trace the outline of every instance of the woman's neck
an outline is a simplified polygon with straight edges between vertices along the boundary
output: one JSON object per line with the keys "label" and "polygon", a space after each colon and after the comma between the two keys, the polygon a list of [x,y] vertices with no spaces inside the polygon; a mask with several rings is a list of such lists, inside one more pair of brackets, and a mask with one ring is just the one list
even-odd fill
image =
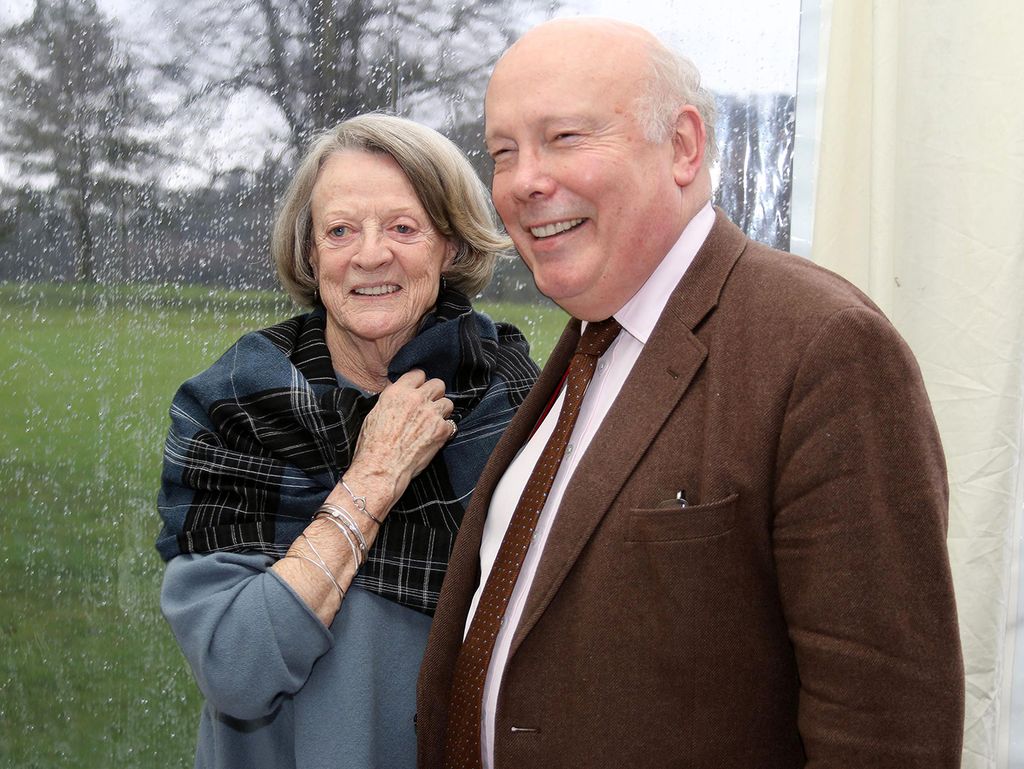
{"label": "woman's neck", "polygon": [[394,336],[378,340],[366,340],[355,337],[338,327],[333,325],[328,317],[325,337],[334,369],[359,388],[371,392],[380,392],[390,382],[387,376],[389,363],[394,356],[410,339],[403,336]]}

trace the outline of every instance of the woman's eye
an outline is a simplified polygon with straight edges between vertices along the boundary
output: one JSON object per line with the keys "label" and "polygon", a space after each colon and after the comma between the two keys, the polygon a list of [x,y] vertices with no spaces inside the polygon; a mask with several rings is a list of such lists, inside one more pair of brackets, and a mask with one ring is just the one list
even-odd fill
{"label": "woman's eye", "polygon": [[413,234],[415,230],[412,226],[405,224],[397,224],[394,229],[400,234],[407,235]]}
{"label": "woman's eye", "polygon": [[350,234],[350,228],[344,225],[340,225],[330,229],[329,234],[333,237],[338,238],[342,238]]}

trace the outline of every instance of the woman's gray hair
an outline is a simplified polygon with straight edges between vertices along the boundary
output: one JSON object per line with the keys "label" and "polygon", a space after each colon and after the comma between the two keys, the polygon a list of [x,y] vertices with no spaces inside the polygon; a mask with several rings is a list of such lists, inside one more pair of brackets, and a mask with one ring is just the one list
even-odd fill
{"label": "woman's gray hair", "polygon": [[317,282],[309,260],[312,243],[311,199],[314,186],[327,159],[336,152],[357,151],[387,155],[396,161],[413,187],[434,228],[456,248],[454,260],[444,276],[450,285],[473,298],[491,281],[497,258],[511,249],[511,241],[499,230],[487,190],[464,155],[451,141],[432,129],[410,120],[380,113],[369,113],[348,119],[314,137],[279,207],[273,230],[271,249],[281,283],[290,296],[302,306],[312,306],[316,301]]}
{"label": "woman's gray hair", "polygon": [[646,83],[644,92],[637,97],[637,117],[649,142],[664,142],[675,128],[675,122],[681,107],[687,104],[694,106],[704,122],[706,131],[705,164],[710,167],[718,158],[718,149],[715,132],[715,124],[717,111],[714,95],[701,86],[701,77],[698,69],[692,61],[659,43],[653,43],[649,46],[651,77]]}

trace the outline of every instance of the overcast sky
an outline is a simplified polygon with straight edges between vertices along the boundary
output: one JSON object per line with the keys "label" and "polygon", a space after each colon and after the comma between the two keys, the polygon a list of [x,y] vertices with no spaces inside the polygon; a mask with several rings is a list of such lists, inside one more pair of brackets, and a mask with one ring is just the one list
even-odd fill
{"label": "overcast sky", "polygon": [[589,9],[589,13],[631,21],[651,30],[663,40],[694,60],[711,88],[724,92],[766,91],[793,91],[795,87],[799,34],[800,0],[614,0],[574,0]]}
{"label": "overcast sky", "polygon": [[[556,16],[599,15],[624,19],[644,26],[695,61],[709,87],[717,92],[795,91],[799,42],[800,0],[560,0]],[[281,131],[274,107],[261,105],[258,97],[236,97],[205,125],[176,126],[172,120],[165,128],[174,134],[184,156],[197,158],[205,169],[245,165],[276,144]],[[153,0],[97,0],[101,9],[124,25],[126,36],[136,42],[136,51],[145,55],[146,48],[159,53],[166,44],[175,7]],[[33,6],[32,0],[0,0],[0,23],[9,23],[27,17]],[[179,165],[169,169],[163,181],[174,186],[191,184],[206,175]],[[0,176],[6,171],[0,164]]]}
{"label": "overcast sky", "polygon": [[[582,13],[620,18],[645,26],[692,58],[702,71],[709,86],[717,90],[730,92],[792,90],[795,86],[798,45],[800,0],[567,0],[556,15],[575,15]],[[154,19],[148,11],[154,6],[145,0],[97,0],[102,9],[120,18],[131,30],[146,34],[148,28],[151,32]],[[32,10],[32,0],[0,0],[0,21],[7,22],[24,17]]]}

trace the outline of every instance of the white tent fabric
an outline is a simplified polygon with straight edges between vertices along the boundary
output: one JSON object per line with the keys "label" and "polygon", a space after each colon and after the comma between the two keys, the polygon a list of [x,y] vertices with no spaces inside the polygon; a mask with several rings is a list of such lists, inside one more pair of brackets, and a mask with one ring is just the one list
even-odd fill
{"label": "white tent fabric", "polygon": [[1024,474],[1021,463],[1024,428],[1024,95],[1024,3],[1016,0],[832,0],[811,258],[858,283],[887,313],[919,357],[947,453],[951,494],[949,541],[965,657],[967,704],[963,765],[964,769],[1024,769],[1024,569],[1020,562],[1024,541]]}

